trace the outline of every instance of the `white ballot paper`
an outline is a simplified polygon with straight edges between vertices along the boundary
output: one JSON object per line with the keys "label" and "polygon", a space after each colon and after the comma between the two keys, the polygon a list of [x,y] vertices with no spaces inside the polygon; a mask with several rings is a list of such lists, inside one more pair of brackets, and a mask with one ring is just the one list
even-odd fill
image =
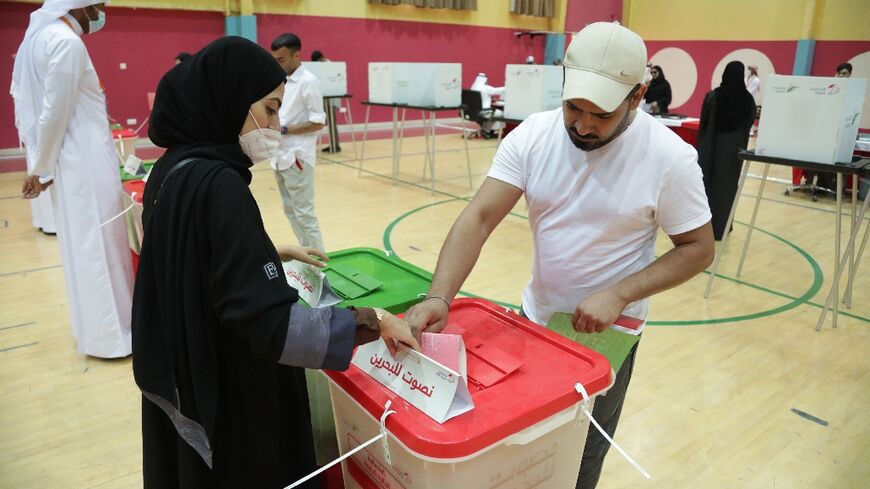
{"label": "white ballot paper", "polygon": [[337,304],[343,299],[335,293],[329,285],[325,275],[319,268],[296,260],[287,261],[282,263],[287,283],[297,290],[301,299],[311,307],[325,307]]}
{"label": "white ballot paper", "polygon": [[[423,354],[400,344],[399,351],[395,357],[391,355],[382,339],[359,346],[351,362],[383,385],[439,423],[443,423],[451,418],[472,410],[474,406],[466,382],[466,354],[463,340],[460,335],[423,333],[421,343]],[[450,368],[432,358],[438,358],[454,367]]]}

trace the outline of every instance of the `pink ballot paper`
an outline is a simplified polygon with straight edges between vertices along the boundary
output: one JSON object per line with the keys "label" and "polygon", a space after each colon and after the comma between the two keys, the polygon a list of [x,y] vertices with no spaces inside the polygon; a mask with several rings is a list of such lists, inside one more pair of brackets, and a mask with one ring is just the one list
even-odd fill
{"label": "pink ballot paper", "polygon": [[466,383],[466,352],[462,337],[458,335],[446,334],[423,333],[421,340],[422,353],[400,345],[399,351],[395,357],[391,355],[382,339],[358,347],[351,363],[439,423],[443,423],[449,419],[469,411],[474,408]]}

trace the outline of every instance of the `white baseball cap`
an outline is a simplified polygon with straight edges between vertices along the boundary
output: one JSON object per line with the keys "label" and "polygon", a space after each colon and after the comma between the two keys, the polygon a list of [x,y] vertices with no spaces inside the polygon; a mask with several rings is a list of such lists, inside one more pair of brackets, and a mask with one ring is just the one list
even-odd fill
{"label": "white baseball cap", "polygon": [[563,63],[565,70],[565,76],[562,99],[586,99],[607,112],[614,111],[635,86],[643,82],[647,63],[647,51],[644,43],[639,35],[618,23],[600,22],[588,25],[575,36],[567,49]]}

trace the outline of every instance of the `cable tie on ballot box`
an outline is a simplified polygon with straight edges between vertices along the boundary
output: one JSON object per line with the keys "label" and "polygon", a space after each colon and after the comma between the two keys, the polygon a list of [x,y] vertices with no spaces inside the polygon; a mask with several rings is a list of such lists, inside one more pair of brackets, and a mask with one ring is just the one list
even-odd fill
{"label": "cable tie on ballot box", "polygon": [[586,416],[601,434],[627,461],[647,479],[651,479],[650,474],[644,469],[629,455],[611,438],[593,417],[589,409],[590,399],[587,392],[581,383],[575,383],[575,389],[583,398],[581,409]]}
{"label": "cable tie on ballot box", "polygon": [[387,433],[385,423],[388,416],[397,412],[390,409],[392,401],[388,400],[385,405],[385,409],[380,419],[380,433],[376,436],[363,443],[357,447],[349,451],[335,460],[324,466],[312,473],[286,487],[285,489],[291,489],[297,487],[347,458],[352,456],[363,449],[379,440],[382,440],[382,447],[384,451],[384,460],[391,465],[391,458],[389,452],[387,440]]}

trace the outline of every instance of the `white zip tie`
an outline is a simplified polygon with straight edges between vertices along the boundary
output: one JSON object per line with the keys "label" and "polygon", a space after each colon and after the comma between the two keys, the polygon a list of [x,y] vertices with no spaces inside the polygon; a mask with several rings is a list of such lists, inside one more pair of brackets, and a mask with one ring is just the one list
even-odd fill
{"label": "white zip tie", "polygon": [[629,455],[608,435],[593,417],[588,409],[589,403],[589,397],[587,392],[581,383],[575,383],[575,389],[583,398],[582,410],[590,421],[607,441],[637,470],[647,479],[651,479],[650,474],[644,469]]}
{"label": "white zip tie", "polygon": [[[133,203],[120,213],[116,215],[108,220],[99,225],[100,229],[101,228],[122,216],[125,214],[136,205],[134,200],[134,203]],[[131,197],[132,199],[135,195],[135,191],[132,195],[131,193]]]}
{"label": "white zip tie", "polygon": [[136,134],[137,132],[137,138],[139,132],[150,119],[150,115],[143,120],[143,121],[134,131]]}
{"label": "white zip tie", "polygon": [[296,487],[315,477],[335,465],[352,456],[363,449],[379,440],[383,439],[383,445],[386,461],[390,463],[389,453],[386,440],[387,440],[385,423],[388,416],[397,412],[389,409],[391,405],[391,401],[389,399],[385,405],[385,410],[380,419],[380,434],[367,441],[312,473],[284,488],[291,489]]}

